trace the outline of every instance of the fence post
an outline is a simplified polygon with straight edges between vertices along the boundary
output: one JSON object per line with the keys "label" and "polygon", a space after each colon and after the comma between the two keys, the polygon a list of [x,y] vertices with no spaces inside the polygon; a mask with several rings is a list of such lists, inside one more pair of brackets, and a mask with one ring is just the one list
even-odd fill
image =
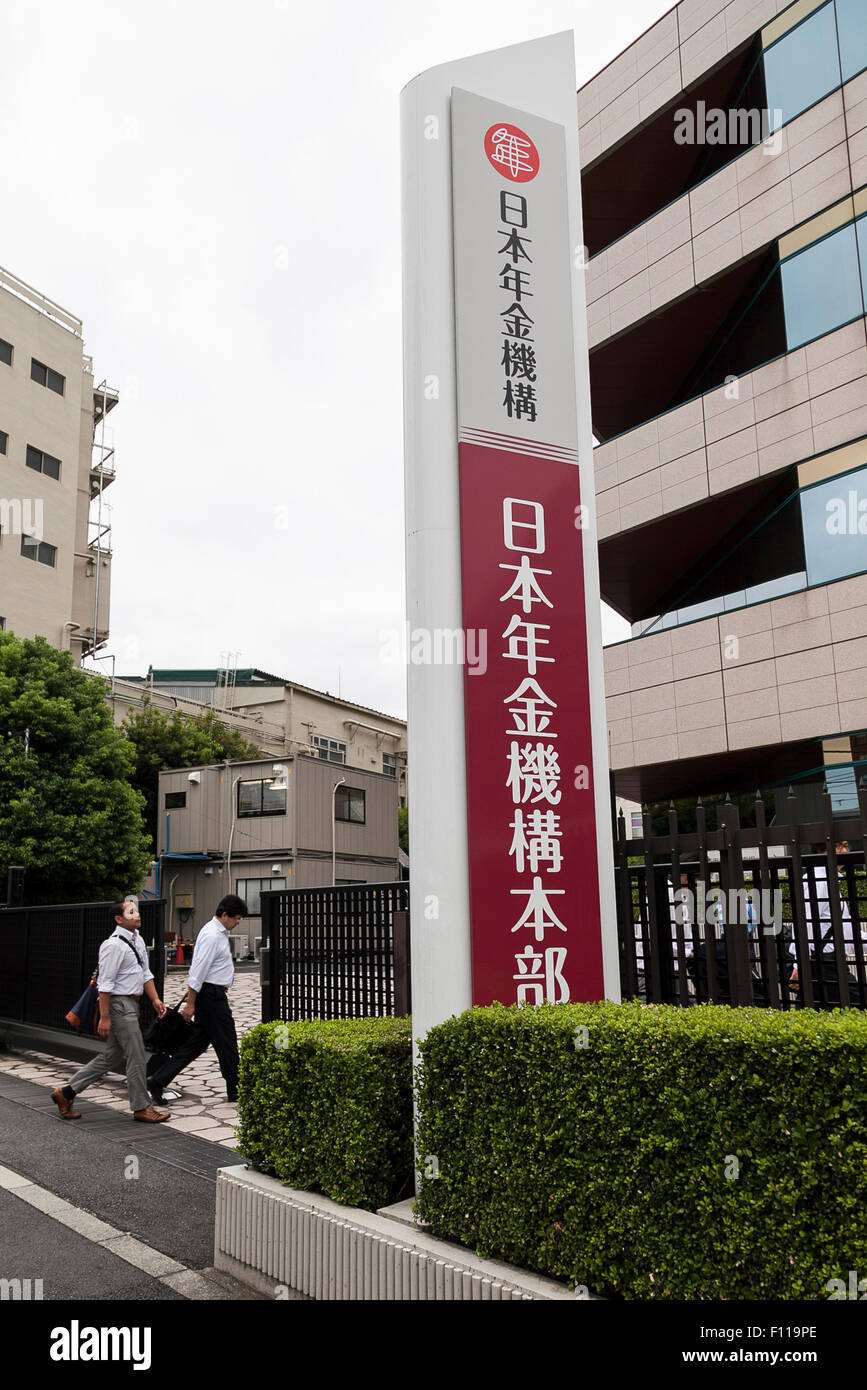
{"label": "fence post", "polygon": [[410,923],[409,912],[405,910],[398,910],[393,913],[394,973],[394,1015],[398,1017],[407,1016],[411,1011],[410,974]]}
{"label": "fence post", "polygon": [[[765,929],[767,925],[763,920],[762,907],[767,891],[769,902],[772,890],[768,860],[765,809],[761,791],[757,789],[755,801],[756,824],[759,841],[759,906],[755,916],[755,928],[758,960],[761,964],[768,1004],[776,1009],[780,1006],[779,965],[779,940],[773,937],[773,947]],[[752,881],[755,887],[755,875]]]}
{"label": "fence post", "polygon": [[753,1003],[752,981],[750,968],[747,924],[731,920],[732,889],[737,895],[736,902],[741,903],[744,886],[740,842],[739,810],[727,795],[720,817],[723,839],[720,868],[725,904],[724,912],[726,951],[728,961],[732,1005],[749,1005]]}
{"label": "fence post", "polygon": [[[840,1005],[846,1008],[850,1003],[848,980],[848,967],[843,936],[842,913],[838,863],[830,792],[825,781],[822,788],[823,813],[826,847],[826,876],[837,979]],[[817,973],[820,979],[824,979],[822,951],[817,953]]]}
{"label": "fence post", "polygon": [[619,920],[619,938],[621,950],[621,991],[627,997],[633,997],[638,993],[637,966],[635,943],[635,927],[633,911],[624,815],[621,807],[617,819],[617,832],[615,841],[617,858],[616,869],[616,901]]}
{"label": "fence post", "polygon": [[260,951],[261,1018],[263,1022],[272,1022],[275,1016],[273,1004],[272,979],[276,978],[273,961],[272,942],[274,911],[273,913],[274,900],[270,894],[262,894],[261,899],[263,936]]}

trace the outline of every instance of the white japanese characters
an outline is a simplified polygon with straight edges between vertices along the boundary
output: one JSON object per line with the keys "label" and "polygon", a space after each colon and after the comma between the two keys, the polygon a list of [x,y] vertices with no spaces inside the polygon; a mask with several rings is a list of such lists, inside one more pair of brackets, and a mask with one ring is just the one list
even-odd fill
{"label": "white japanese characters", "polygon": [[[514,806],[508,855],[520,886],[510,888],[511,895],[525,900],[509,934],[531,931],[538,949],[529,943],[515,954],[516,971],[513,975],[517,1003],[567,1002],[571,995],[564,973],[567,945],[549,943],[551,937],[568,930],[550,899],[566,895],[566,890],[552,885],[549,878],[560,873],[563,866],[561,814],[552,809],[560,805],[562,792],[556,728],[552,727],[558,705],[536,678],[540,666],[556,667],[556,658],[543,649],[550,647],[551,622],[527,620],[530,614],[553,616],[553,604],[543,587],[553,570],[531,563],[531,557],[546,553],[544,506],[536,500],[507,497],[503,501],[503,543],[507,552],[520,553],[519,563],[505,559],[498,567],[514,576],[499,601],[512,607],[501,637],[507,645],[501,655],[506,660],[518,662],[524,668],[523,679],[502,699],[512,726],[507,725],[506,782]],[[556,681],[556,671],[549,670],[546,682]]]}

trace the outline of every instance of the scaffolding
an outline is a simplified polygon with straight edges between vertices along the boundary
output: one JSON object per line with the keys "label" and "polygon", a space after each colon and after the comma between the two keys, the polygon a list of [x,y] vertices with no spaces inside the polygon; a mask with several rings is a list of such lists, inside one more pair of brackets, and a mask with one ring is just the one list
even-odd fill
{"label": "scaffolding", "polygon": [[104,490],[115,478],[115,453],[113,433],[106,430],[106,418],[118,401],[118,392],[103,380],[94,391],[94,420],[90,480],[90,496],[91,506],[95,505],[97,515],[88,517],[88,555],[95,579],[92,636],[89,648],[85,648],[82,654],[93,657],[107,643],[108,632],[100,639],[99,617],[100,601],[100,584],[103,555],[111,555],[111,524],[105,513],[111,509],[104,503]]}

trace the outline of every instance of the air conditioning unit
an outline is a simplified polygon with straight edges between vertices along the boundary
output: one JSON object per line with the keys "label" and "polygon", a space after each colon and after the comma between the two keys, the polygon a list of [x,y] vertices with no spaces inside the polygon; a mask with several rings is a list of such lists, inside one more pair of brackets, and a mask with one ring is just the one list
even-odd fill
{"label": "air conditioning unit", "polygon": [[249,934],[244,934],[237,933],[228,935],[234,959],[245,959],[249,953]]}

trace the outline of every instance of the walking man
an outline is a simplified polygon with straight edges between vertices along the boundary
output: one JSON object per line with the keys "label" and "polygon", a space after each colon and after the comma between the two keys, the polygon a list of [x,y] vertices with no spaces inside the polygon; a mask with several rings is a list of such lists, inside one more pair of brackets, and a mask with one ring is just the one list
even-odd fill
{"label": "walking man", "polygon": [[125,1071],[134,1121],[159,1124],[170,1116],[151,1107],[146,1084],[146,1054],[139,1024],[139,1000],[144,991],[160,1018],[167,1010],[159,998],[148,963],[147,952],[138,932],[141,920],[136,902],[128,900],[112,905],[115,932],[100,945],[97,981],[99,1000],[98,1034],[106,1043],[103,1051],[72,1076],[67,1085],[51,1093],[63,1119],[81,1118],[72,1106],[75,1098],[89,1085],[111,1071]]}
{"label": "walking man", "polygon": [[237,1102],[239,1058],[236,1030],[227,995],[228,988],[234,983],[234,965],[228,936],[247,913],[247,904],[237,895],[229,894],[219,902],[214,916],[201,930],[196,939],[189,975],[185,1002],[180,1011],[188,1023],[195,1017],[190,1036],[167,1062],[158,1065],[147,1077],[151,1096],[158,1105],[163,1099],[163,1090],[180,1071],[212,1045],[226,1084],[228,1101]]}

